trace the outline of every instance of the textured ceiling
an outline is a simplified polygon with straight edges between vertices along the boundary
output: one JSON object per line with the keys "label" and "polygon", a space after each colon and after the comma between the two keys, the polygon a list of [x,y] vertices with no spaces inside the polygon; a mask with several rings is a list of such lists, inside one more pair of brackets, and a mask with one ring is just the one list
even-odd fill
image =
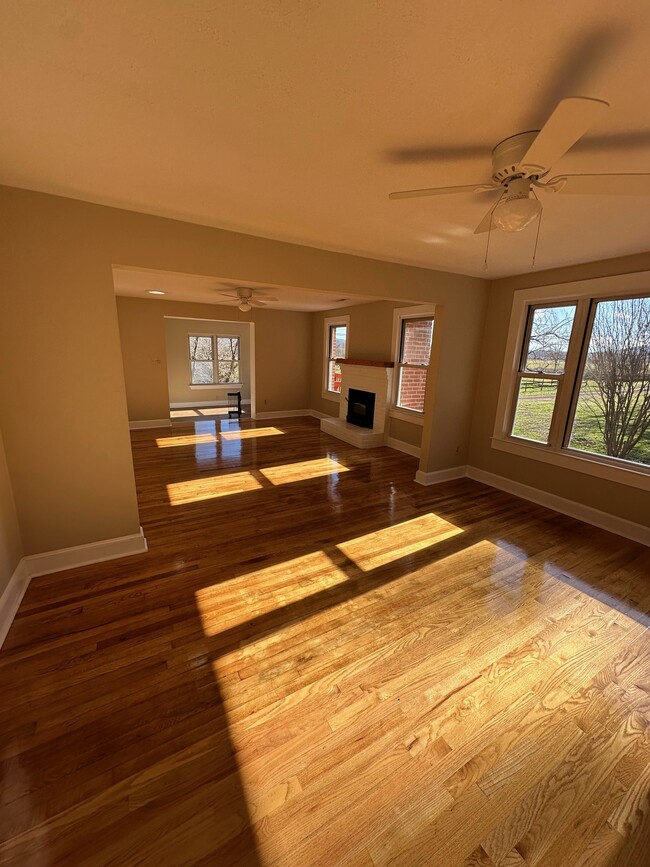
{"label": "textured ceiling", "polygon": [[[189,3],[139,0],[126,4],[84,0],[37,0],[1,4],[1,182],[306,244],[465,273],[482,274],[486,237],[471,234],[488,207],[477,194],[388,202],[387,193],[399,189],[485,181],[490,173],[490,149],[506,136],[541,125],[559,99],[572,95],[596,96],[612,103],[607,118],[556,166],[557,172],[650,171],[650,102],[646,93],[650,70],[648,0],[580,0],[543,4],[515,0],[433,3],[429,0],[193,0]],[[538,269],[648,250],[650,202],[647,197],[560,196],[546,196],[537,261]],[[491,234],[488,275],[495,276],[530,271],[535,232],[531,228],[517,235]]]}

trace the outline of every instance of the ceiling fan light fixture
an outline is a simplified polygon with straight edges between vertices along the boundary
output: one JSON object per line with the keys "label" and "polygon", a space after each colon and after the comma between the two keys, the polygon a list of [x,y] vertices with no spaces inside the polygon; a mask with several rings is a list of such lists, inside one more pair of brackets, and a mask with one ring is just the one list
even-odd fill
{"label": "ceiling fan light fixture", "polygon": [[535,198],[530,198],[530,181],[526,178],[520,178],[509,182],[507,195],[504,200],[494,208],[494,225],[506,232],[516,232],[522,230],[539,218],[542,208],[541,203]]}
{"label": "ceiling fan light fixture", "polygon": [[246,299],[245,298],[240,301],[238,305],[238,309],[242,312],[248,312],[252,309],[251,306],[250,302]]}

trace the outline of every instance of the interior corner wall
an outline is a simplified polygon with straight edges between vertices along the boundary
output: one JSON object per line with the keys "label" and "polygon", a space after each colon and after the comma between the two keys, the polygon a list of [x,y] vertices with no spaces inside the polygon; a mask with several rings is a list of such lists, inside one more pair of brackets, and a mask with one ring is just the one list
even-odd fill
{"label": "interior corner wall", "polygon": [[650,270],[650,253],[547,271],[494,281],[490,288],[474,407],[469,462],[474,467],[646,526],[650,525],[650,496],[648,492],[613,481],[501,451],[491,447],[504,358],[514,294],[517,290],[579,280]]}
{"label": "interior corner wall", "polygon": [[[116,297],[129,421],[139,421],[168,418],[170,400],[176,402],[169,392],[166,325],[177,322],[164,317],[182,317],[187,320],[223,320],[253,322],[255,326],[254,343],[257,411],[264,412],[307,409],[309,405],[310,313],[255,309],[244,315],[231,306],[171,301],[152,298]],[[190,391],[190,400],[198,401],[216,399],[217,391]],[[211,322],[203,322],[206,329],[213,330]]]}
{"label": "interior corner wall", "polygon": [[0,317],[0,421],[25,556],[138,533],[139,520],[129,436],[110,257],[104,246],[106,223],[101,217],[89,223],[85,206],[62,199],[0,187],[2,313]]}
{"label": "interior corner wall", "polygon": [[12,487],[7,464],[3,441],[0,435],[0,597],[6,588],[22,557],[23,551]]}

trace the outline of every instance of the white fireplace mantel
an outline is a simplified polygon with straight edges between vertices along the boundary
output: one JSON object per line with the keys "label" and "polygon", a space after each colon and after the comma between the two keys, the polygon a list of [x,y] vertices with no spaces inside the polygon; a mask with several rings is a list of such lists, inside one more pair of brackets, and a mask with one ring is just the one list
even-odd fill
{"label": "white fireplace mantel", "polygon": [[[360,448],[370,448],[386,445],[388,417],[392,396],[393,368],[392,363],[373,363],[346,359],[341,361],[342,376],[340,409],[339,418],[325,418],[321,420],[321,430]],[[373,429],[360,427],[346,422],[349,388],[375,393]]]}

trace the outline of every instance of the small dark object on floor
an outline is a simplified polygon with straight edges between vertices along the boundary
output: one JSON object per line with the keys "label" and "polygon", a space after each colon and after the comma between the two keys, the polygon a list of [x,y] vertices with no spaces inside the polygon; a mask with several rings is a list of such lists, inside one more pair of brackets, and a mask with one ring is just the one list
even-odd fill
{"label": "small dark object on floor", "polygon": [[227,393],[228,401],[228,418],[240,418],[242,413],[241,404],[241,392]]}

